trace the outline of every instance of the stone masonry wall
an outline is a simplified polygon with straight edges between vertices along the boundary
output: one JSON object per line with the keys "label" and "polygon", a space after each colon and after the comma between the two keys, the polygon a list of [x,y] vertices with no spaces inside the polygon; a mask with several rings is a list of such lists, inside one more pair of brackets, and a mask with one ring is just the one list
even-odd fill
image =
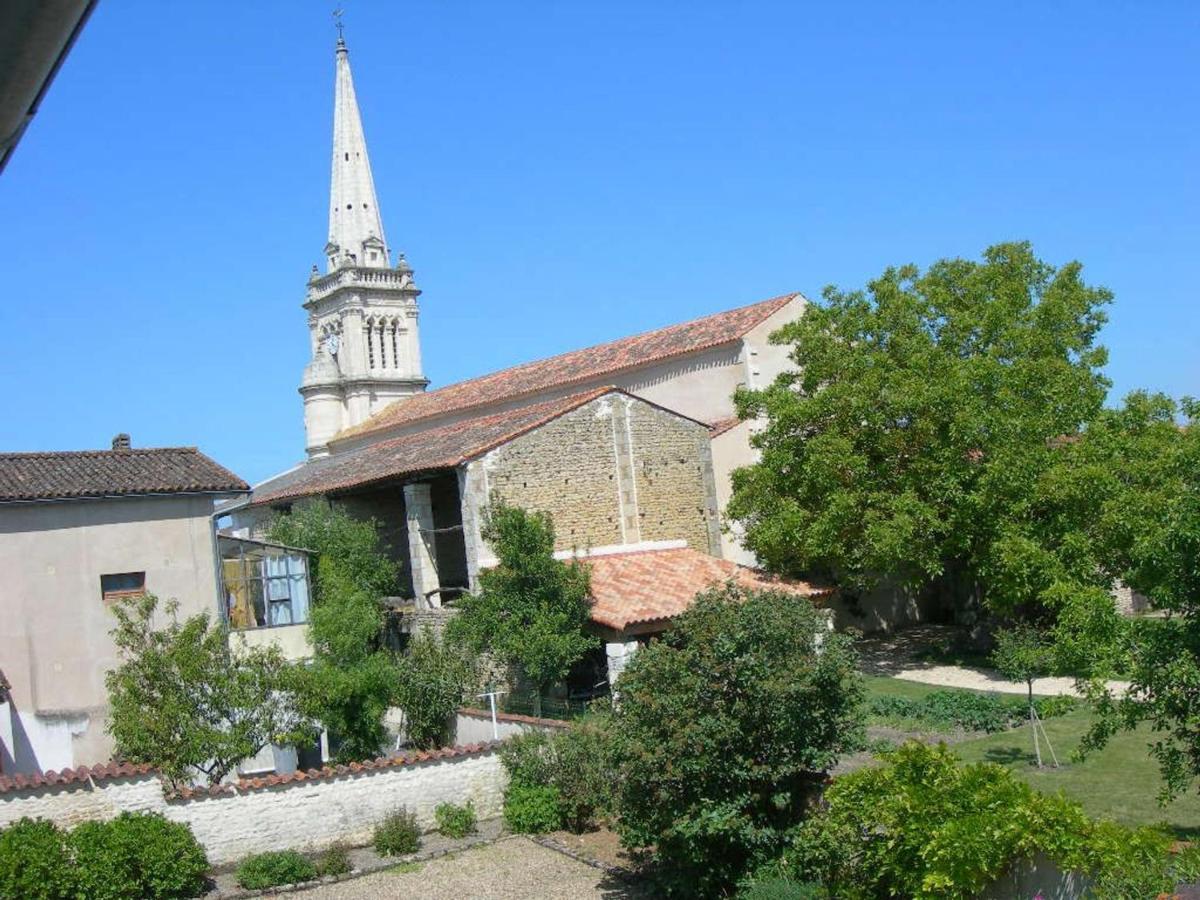
{"label": "stone masonry wall", "polygon": [[719,553],[715,485],[712,478],[711,453],[707,429],[692,421],[664,414],[661,410],[647,404],[634,402],[629,405],[629,426],[632,438],[637,500],[639,510],[641,539],[645,541],[685,539],[690,547],[704,552]]}
{"label": "stone masonry wall", "polygon": [[615,480],[614,445],[611,405],[604,397],[569,413],[493,451],[484,462],[490,490],[510,503],[526,509],[549,512],[556,528],[557,549],[585,548],[623,543]]}
{"label": "stone masonry wall", "polygon": [[568,550],[637,543],[641,541],[684,539],[699,551],[717,551],[715,495],[707,430],[702,426],[625,394],[604,396],[492,451],[484,460],[488,489],[511,504],[550,513],[555,523],[558,550]]}

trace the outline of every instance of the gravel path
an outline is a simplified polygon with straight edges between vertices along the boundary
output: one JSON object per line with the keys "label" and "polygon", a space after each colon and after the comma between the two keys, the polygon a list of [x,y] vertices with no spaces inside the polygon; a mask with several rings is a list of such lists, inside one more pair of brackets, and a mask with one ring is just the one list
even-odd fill
{"label": "gravel path", "polygon": [[607,898],[611,900],[631,900],[648,897],[640,889],[590,866],[521,837],[510,837],[492,844],[436,859],[313,889],[296,895],[297,900],[367,900],[371,898],[421,898],[425,900],[516,900],[520,898],[546,898],[550,900],[572,900],[588,898]]}
{"label": "gravel path", "polygon": [[[933,685],[1014,694],[1025,694],[1028,686],[1023,682],[1008,681],[993,670],[946,665],[927,665],[917,664],[909,668],[901,668],[890,675],[894,678]],[[1082,696],[1075,686],[1075,679],[1067,677],[1047,677],[1033,680],[1034,694]],[[1118,695],[1123,695],[1130,683],[1122,681],[1109,681],[1107,686]]]}

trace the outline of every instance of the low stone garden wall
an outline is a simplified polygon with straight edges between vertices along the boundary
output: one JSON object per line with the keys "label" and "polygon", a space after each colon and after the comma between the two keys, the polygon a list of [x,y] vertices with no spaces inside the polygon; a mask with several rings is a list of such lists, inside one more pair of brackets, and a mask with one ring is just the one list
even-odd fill
{"label": "low stone garden wall", "polygon": [[[374,825],[402,806],[414,812],[423,829],[435,827],[434,810],[440,803],[473,804],[481,821],[501,814],[506,775],[498,754],[499,742],[490,740],[492,728],[490,713],[464,709],[456,719],[457,746],[289,774],[250,778],[209,788],[190,789],[169,795],[153,767],[115,764],[28,776],[0,777],[0,827],[27,816],[48,819],[68,829],[86,820],[113,818],[122,811],[155,812],[189,825],[215,866],[231,863],[249,854],[280,849],[319,849],[339,841],[356,844],[369,842]],[[502,714],[497,717],[504,738],[526,730],[561,727],[563,723]]]}

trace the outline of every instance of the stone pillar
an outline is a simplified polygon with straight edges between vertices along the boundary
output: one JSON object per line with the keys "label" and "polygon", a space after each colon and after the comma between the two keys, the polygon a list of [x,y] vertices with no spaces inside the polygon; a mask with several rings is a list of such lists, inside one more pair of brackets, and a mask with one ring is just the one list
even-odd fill
{"label": "stone pillar", "polygon": [[480,559],[488,553],[481,535],[481,517],[487,502],[486,476],[483,469],[486,462],[482,460],[475,460],[465,466],[460,467],[457,472],[464,545],[467,566],[468,588],[473,594],[479,590]]}
{"label": "stone pillar", "polygon": [[619,676],[631,658],[638,648],[637,640],[623,642],[619,641],[611,642],[606,642],[606,650],[608,679],[614,698],[617,692],[616,683]]}
{"label": "stone pillar", "polygon": [[434,593],[440,586],[438,573],[430,483],[405,483],[403,490],[405,505],[409,552],[413,588],[416,596],[418,609],[441,607],[440,595]]}

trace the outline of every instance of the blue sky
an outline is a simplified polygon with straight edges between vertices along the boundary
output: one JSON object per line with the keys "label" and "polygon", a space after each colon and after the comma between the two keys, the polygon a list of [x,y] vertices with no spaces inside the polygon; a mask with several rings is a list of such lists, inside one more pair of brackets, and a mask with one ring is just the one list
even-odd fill
{"label": "blue sky", "polygon": [[[407,254],[422,288],[423,359],[434,385],[795,290],[816,296],[824,285],[857,286],[890,264],[977,253],[996,241],[1028,238],[1051,263],[1081,259],[1088,279],[1117,293],[1105,337],[1116,395],[1138,386],[1200,395],[1200,179],[1200,3],[965,3],[484,2],[344,0],[346,33],[389,242]],[[302,407],[296,389],[308,352],[302,290],[325,242],[335,37],[328,2],[173,3],[103,0],[0,181],[0,239],[5,249],[0,450],[104,448],[114,432],[129,431],[138,446],[194,444],[253,482],[303,457]]]}

